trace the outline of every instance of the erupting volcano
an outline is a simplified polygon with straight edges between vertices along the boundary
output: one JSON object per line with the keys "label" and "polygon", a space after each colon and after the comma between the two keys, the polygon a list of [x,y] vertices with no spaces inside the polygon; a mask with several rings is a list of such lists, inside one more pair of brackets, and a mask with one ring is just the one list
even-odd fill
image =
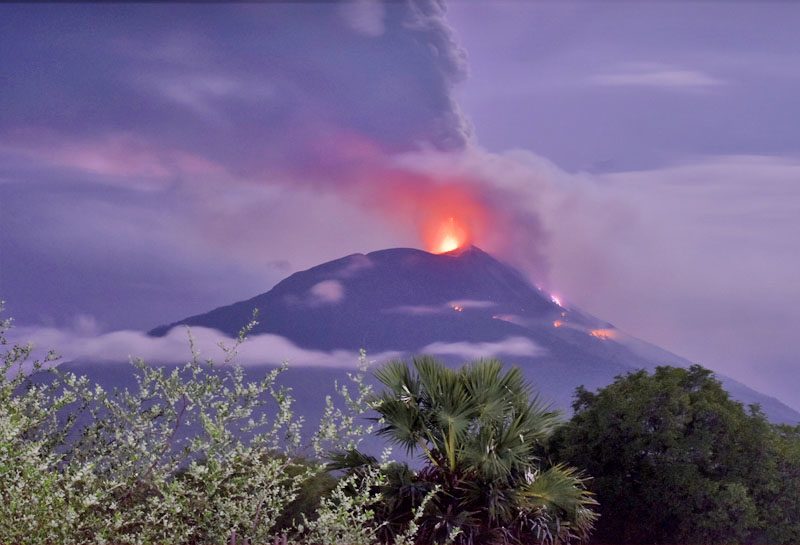
{"label": "erupting volcano", "polygon": [[[317,368],[298,357],[290,363],[297,366],[298,405],[311,414],[322,414],[325,395],[318,385],[332,383],[331,376],[346,377],[345,373],[362,347],[374,358],[431,354],[455,366],[479,357],[497,357],[509,365],[517,365],[558,408],[569,410],[576,386],[583,385],[590,390],[609,384],[618,374],[665,365],[689,366],[692,362],[633,337],[559,297],[538,289],[525,274],[498,260],[471,244],[472,235],[481,232],[472,212],[448,200],[431,215],[424,242],[437,254],[409,248],[397,248],[347,256],[289,276],[264,294],[151,330],[151,335],[162,336],[178,325],[214,328],[234,338],[256,308],[261,309],[260,320],[250,335],[271,334],[312,353],[341,354],[341,370]],[[758,402],[774,421],[798,422],[800,415],[782,404],[723,377],[733,396],[745,403]],[[275,364],[287,357],[280,351],[263,355]],[[337,297],[320,298],[320,293],[335,286]]]}

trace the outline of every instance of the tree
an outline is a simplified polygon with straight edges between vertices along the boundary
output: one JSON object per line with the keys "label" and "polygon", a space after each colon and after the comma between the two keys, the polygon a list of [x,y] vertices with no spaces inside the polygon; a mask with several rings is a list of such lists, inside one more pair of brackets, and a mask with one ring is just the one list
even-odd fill
{"label": "tree", "polygon": [[[411,453],[421,453],[423,466],[416,474],[406,466],[396,464],[390,468],[384,490],[383,515],[390,528],[404,526],[414,511],[423,508],[414,522],[417,543],[442,543],[452,539],[457,543],[559,543],[587,539],[596,516],[591,509],[595,502],[584,487],[584,480],[576,470],[562,465],[541,466],[537,454],[558,423],[558,416],[540,402],[517,368],[503,372],[501,362],[494,360],[481,360],[454,371],[428,356],[413,359],[413,368],[403,362],[391,362],[376,372],[376,377],[387,388],[375,399],[374,406],[381,418],[378,433]],[[350,452],[350,466],[368,465],[371,460]],[[395,535],[388,540],[403,541]]]}
{"label": "tree", "polygon": [[[779,487],[781,479],[777,448],[782,443],[787,465],[791,457],[786,437],[783,444],[756,405],[745,410],[742,405],[732,400],[709,371],[699,366],[687,368],[659,367],[652,375],[642,370],[619,378],[612,384],[592,394],[581,387],[577,390],[572,420],[555,434],[551,447],[553,454],[586,469],[594,478],[590,485],[600,505],[600,520],[593,538],[600,543],[710,543],[765,542],[779,536],[795,536],[789,526],[798,520],[797,491]],[[795,512],[789,516],[781,505],[770,505],[778,498],[778,488],[795,499],[783,497],[783,503]]]}
{"label": "tree", "polygon": [[800,426],[777,425],[773,427],[772,440],[769,446],[774,454],[770,466],[772,470],[772,478],[757,491],[756,500],[760,509],[759,513],[762,520],[761,531],[753,541],[759,543],[782,543],[793,544],[800,543]]}

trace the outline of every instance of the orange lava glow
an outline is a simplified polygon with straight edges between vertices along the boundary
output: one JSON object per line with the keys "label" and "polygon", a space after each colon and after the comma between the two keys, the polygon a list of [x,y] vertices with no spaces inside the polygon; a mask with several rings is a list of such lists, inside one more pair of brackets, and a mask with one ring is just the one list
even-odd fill
{"label": "orange lava glow", "polygon": [[437,232],[433,236],[431,240],[432,244],[431,251],[434,253],[445,253],[455,250],[464,245],[468,240],[467,230],[457,222],[454,217],[450,217],[441,223]]}
{"label": "orange lava glow", "polygon": [[589,334],[594,337],[602,340],[606,340],[613,339],[617,337],[617,332],[612,329],[595,329],[589,331]]}
{"label": "orange lava glow", "polygon": [[[472,244],[476,236],[486,232],[488,225],[496,225],[495,221],[489,221],[488,211],[469,187],[454,183],[449,183],[425,190],[413,195],[414,211],[418,227],[425,249],[433,253],[446,253]],[[397,191],[392,197],[392,202],[402,202],[403,198],[410,196]]]}
{"label": "orange lava glow", "polygon": [[561,320],[556,320],[553,322],[553,326],[557,328],[562,327],[563,325],[563,321]]}

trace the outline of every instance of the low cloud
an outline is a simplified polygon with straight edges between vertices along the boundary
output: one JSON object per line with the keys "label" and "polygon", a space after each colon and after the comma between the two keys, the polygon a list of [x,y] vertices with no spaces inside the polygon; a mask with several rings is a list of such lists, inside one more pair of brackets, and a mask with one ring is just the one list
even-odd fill
{"label": "low cloud", "polygon": [[463,309],[490,308],[496,306],[496,302],[481,300],[461,299],[459,300],[453,300],[445,304],[451,308],[454,307],[459,307]]}
{"label": "low cloud", "polygon": [[[163,337],[151,337],[142,332],[129,330],[114,331],[100,335],[86,335],[79,331],[67,329],[20,327],[11,330],[11,340],[21,343],[30,342],[34,344],[36,357],[41,357],[50,349],[55,349],[63,361],[81,360],[124,363],[139,357],[150,364],[178,363],[188,361],[192,358],[187,329],[180,327],[173,328]],[[359,353],[355,351],[337,350],[328,352],[301,348],[282,336],[270,334],[252,335],[239,347],[235,361],[243,365],[276,365],[286,362],[291,366],[305,366],[339,368],[353,368],[359,364]],[[201,360],[213,359],[216,363],[224,361],[225,353],[220,347],[220,343],[230,347],[236,342],[215,329],[194,327],[189,330]],[[370,361],[383,362],[400,356],[399,352],[384,352],[367,355]]]}
{"label": "low cloud", "polygon": [[472,300],[463,299],[465,300],[456,300],[444,303],[440,305],[403,305],[384,310],[385,313],[392,314],[426,315],[433,314],[442,314],[454,312],[461,312],[467,309],[484,309],[496,306],[496,303],[490,301]]}
{"label": "low cloud", "polygon": [[338,303],[344,299],[345,293],[344,285],[337,280],[325,280],[314,285],[309,291],[309,299],[308,303],[312,305],[318,305]]}
{"label": "low cloud", "polygon": [[501,355],[510,356],[543,356],[548,352],[526,337],[510,337],[502,341],[477,343],[463,342],[455,342],[451,343],[439,342],[430,344],[420,350],[422,354],[451,355],[461,357],[467,360],[490,357],[496,357]]}
{"label": "low cloud", "polygon": [[375,266],[370,258],[363,254],[354,254],[345,259],[344,264],[341,268],[334,273],[338,278],[342,278],[344,279],[356,276],[361,272],[369,269]]}
{"label": "low cloud", "polygon": [[440,314],[446,311],[445,307],[438,305],[434,306],[428,305],[401,305],[403,306],[394,307],[383,311],[384,313],[391,314],[425,315],[436,314]]}

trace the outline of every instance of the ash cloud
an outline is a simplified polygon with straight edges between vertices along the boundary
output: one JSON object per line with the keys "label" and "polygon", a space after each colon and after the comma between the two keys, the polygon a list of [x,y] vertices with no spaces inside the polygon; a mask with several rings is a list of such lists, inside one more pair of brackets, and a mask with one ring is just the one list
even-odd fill
{"label": "ash cloud", "polygon": [[[369,4],[368,13],[360,13],[359,3],[210,5],[200,11],[185,5],[114,5],[0,6],[0,58],[7,76],[0,103],[0,175],[5,189],[0,219],[0,249],[5,259],[0,285],[13,313],[28,323],[67,323],[77,311],[96,315],[111,328],[144,327],[186,314],[265,290],[287,273],[275,263],[290,255],[295,269],[343,255],[396,245],[418,246],[414,214],[400,217],[382,197],[386,184],[416,192],[426,181],[388,183],[383,176],[394,176],[391,158],[398,153],[424,149],[455,151],[468,147],[472,128],[453,97],[453,88],[466,77],[466,58],[445,18],[444,3],[432,0]],[[239,285],[208,291],[211,278]],[[32,210],[43,206],[50,212],[37,218]],[[63,289],[55,290],[51,277],[59,277]],[[403,214],[415,206],[406,199]]]}

